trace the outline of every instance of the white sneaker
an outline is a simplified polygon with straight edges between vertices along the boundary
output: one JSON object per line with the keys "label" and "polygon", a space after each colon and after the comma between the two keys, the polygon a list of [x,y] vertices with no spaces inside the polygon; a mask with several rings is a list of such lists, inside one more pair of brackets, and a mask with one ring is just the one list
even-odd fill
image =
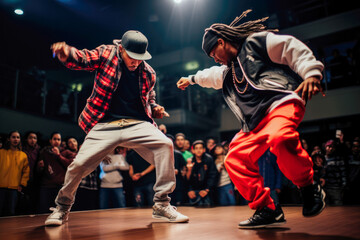
{"label": "white sneaker", "polygon": [[68,220],[69,211],[64,211],[59,209],[61,208],[58,206],[55,208],[50,208],[51,212],[52,211],[54,212],[50,214],[46,220],[45,223],[46,226],[53,225],[61,225]]}
{"label": "white sneaker", "polygon": [[153,212],[152,217],[155,219],[165,220],[169,222],[188,222],[190,218],[178,212],[176,207],[169,204],[167,206],[163,206],[159,204],[155,204],[153,207]]}

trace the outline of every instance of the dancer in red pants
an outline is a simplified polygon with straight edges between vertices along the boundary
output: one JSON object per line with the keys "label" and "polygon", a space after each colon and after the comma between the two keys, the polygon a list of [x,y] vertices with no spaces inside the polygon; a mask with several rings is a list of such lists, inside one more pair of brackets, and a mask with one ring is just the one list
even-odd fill
{"label": "dancer in red pants", "polygon": [[223,24],[214,24],[205,30],[202,47],[206,54],[222,65],[199,71],[194,75],[181,78],[176,85],[183,90],[191,84],[218,89],[222,88],[225,100],[240,122],[241,131],[232,140],[225,164],[227,170],[233,182],[243,197],[249,201],[249,207],[256,210],[252,217],[239,223],[239,228],[256,228],[282,224],[286,222],[283,211],[279,205],[275,205],[270,195],[270,189],[264,187],[263,179],[259,173],[258,158],[268,149],[277,156],[277,161],[280,169],[288,179],[300,188],[304,200],[303,215],[307,217],[314,216],[320,213],[325,206],[325,194],[318,183],[313,181],[312,161],[307,153],[301,146],[299,135],[296,130],[304,115],[306,102],[315,94],[322,91],[320,83],[322,76],[323,64],[316,60],[310,49],[300,41],[292,36],[275,34],[270,30],[266,30],[262,22],[268,18],[237,24],[251,10],[247,10],[229,25]]}

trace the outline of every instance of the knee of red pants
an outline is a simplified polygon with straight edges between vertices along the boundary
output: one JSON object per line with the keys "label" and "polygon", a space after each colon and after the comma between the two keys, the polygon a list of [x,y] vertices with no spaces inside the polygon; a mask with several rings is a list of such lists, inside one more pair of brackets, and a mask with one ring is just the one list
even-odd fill
{"label": "knee of red pants", "polygon": [[270,148],[270,151],[274,153],[277,157],[277,161],[279,168],[284,175],[297,186],[301,187],[309,185],[313,182],[313,164],[311,159],[308,154],[301,146],[300,141],[294,142],[294,140],[287,140],[279,143],[275,146]]}

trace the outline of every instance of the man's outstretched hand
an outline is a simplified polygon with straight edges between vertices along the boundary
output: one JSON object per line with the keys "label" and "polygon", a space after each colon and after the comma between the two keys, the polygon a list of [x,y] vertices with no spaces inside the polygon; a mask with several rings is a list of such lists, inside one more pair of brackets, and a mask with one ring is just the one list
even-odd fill
{"label": "man's outstretched hand", "polygon": [[68,45],[64,42],[59,42],[52,44],[50,49],[51,49],[55,57],[56,55],[61,62],[65,62],[69,56],[70,52],[70,46]]}
{"label": "man's outstretched hand", "polygon": [[298,94],[302,89],[302,93],[301,98],[306,101],[311,99],[313,95],[315,95],[320,92],[321,92],[322,96],[325,96],[325,94],[324,94],[321,86],[320,79],[316,77],[309,77],[299,85],[299,87],[294,92]]}
{"label": "man's outstretched hand", "polygon": [[177,83],[177,87],[182,90],[186,90],[184,89],[190,85],[190,79],[185,77],[182,77]]}

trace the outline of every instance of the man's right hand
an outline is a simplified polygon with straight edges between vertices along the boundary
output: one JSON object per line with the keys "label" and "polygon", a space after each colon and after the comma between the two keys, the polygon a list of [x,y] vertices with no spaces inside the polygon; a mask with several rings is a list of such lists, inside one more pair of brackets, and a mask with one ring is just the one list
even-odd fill
{"label": "man's right hand", "polygon": [[184,89],[190,85],[190,79],[186,77],[182,77],[177,83],[177,87],[182,90],[186,90]]}
{"label": "man's right hand", "polygon": [[58,42],[51,45],[51,49],[54,55],[55,54],[61,62],[65,62],[69,56],[70,52],[70,46],[68,45],[64,42]]}

